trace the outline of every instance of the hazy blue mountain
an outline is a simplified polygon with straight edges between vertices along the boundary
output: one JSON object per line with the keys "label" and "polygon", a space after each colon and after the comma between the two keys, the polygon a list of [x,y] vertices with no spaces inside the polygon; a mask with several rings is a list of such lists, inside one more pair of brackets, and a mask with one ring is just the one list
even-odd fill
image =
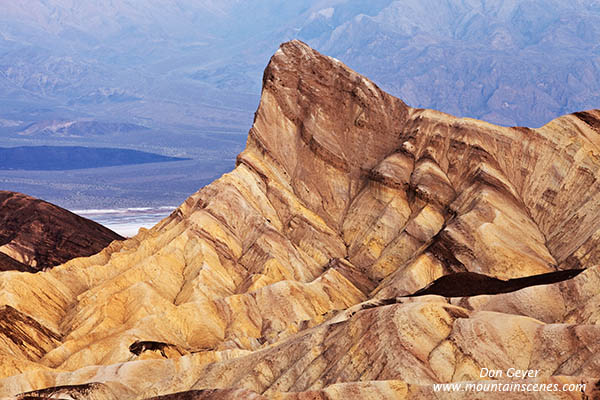
{"label": "hazy blue mountain", "polygon": [[17,133],[21,136],[48,137],[69,137],[73,138],[82,137],[88,137],[98,135],[115,135],[147,130],[146,127],[129,123],[117,123],[94,121],[61,121],[51,120],[49,121],[42,121],[28,125],[22,130]]}
{"label": "hazy blue mountain", "polygon": [[422,106],[507,124],[539,125],[562,113],[599,106],[600,101],[600,1],[592,0],[569,2],[552,0],[464,1],[420,0],[392,1],[388,0],[256,1],[164,0],[134,1],[19,0],[2,3],[0,16],[0,102],[5,103],[15,99],[25,103],[0,118],[16,117],[33,122],[43,118],[63,119],[71,115],[139,124],[151,128],[186,129],[192,131],[206,127],[247,129],[259,95],[261,71],[281,41],[297,37],[323,52],[338,58],[414,106]]}
{"label": "hazy blue mountain", "polygon": [[600,1],[565,2],[561,1],[444,1],[422,0],[390,2],[379,10],[373,9],[371,13],[359,13],[344,21],[335,20],[335,11],[331,18],[332,31],[326,30],[308,41],[316,47],[345,61],[358,70],[367,73],[386,89],[402,98],[411,105],[439,109],[454,114],[479,118],[502,124],[538,126],[561,114],[600,106]]}

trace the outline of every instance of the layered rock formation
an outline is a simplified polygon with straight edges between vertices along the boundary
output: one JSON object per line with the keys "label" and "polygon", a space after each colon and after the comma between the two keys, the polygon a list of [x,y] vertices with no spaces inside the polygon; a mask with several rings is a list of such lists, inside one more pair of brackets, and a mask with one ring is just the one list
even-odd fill
{"label": "layered rock formation", "polygon": [[95,222],[81,217],[57,206],[46,202],[20,193],[5,191],[0,191],[0,271],[11,270],[35,272],[61,264],[75,257],[89,256],[98,252],[114,240],[123,240],[123,237]]}
{"label": "layered rock formation", "polygon": [[[0,330],[0,395],[24,398],[165,399],[259,398],[294,399],[390,398],[399,399],[443,398],[434,385],[451,382],[490,382],[481,370],[533,370],[536,376],[494,377],[497,384],[587,385],[567,392],[520,393],[527,398],[596,398],[600,374],[599,219],[600,111],[564,116],[539,129],[505,128],[427,110],[412,109],[335,60],[321,55],[299,41],[284,43],[265,69],[263,95],[244,151],[239,155],[236,169],[191,196],[174,213],[153,228],[123,242],[114,242],[95,256],[76,259],[36,276],[10,271],[0,274],[0,299],[16,323]],[[506,398],[507,393],[449,393],[445,398]]]}

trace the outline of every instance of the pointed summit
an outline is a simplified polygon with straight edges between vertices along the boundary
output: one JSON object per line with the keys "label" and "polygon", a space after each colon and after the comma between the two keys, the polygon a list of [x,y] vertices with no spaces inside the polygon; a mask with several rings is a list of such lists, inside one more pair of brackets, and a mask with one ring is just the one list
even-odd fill
{"label": "pointed summit", "polygon": [[[11,271],[0,273],[0,302],[14,323],[0,324],[0,396],[46,396],[55,394],[103,399],[252,398],[435,398],[434,384],[480,380],[481,368],[505,371],[510,368],[540,372],[530,384],[587,384],[573,393],[579,398],[598,398],[597,378],[600,374],[600,308],[598,302],[600,247],[600,159],[597,152],[596,112],[564,117],[538,129],[508,128],[428,110],[410,108],[346,66],[296,41],[282,44],[265,69],[263,93],[248,140],[235,169],[189,197],[173,214],[151,229],[125,241],[116,242],[95,256],[77,259],[35,276]],[[463,296],[449,299],[433,294]],[[415,292],[429,296],[405,297]]]}
{"label": "pointed summit", "polygon": [[[386,155],[392,152],[402,144],[401,133],[408,117],[409,109],[402,101],[381,91],[376,85],[333,58],[324,56],[299,40],[282,43],[264,71],[262,96],[248,140],[247,149],[239,156],[239,162],[249,162],[249,153],[263,151],[283,168],[289,181],[304,202],[334,226],[339,226],[344,211],[364,181],[364,173],[372,168]],[[346,187],[341,189],[338,183],[344,181]],[[314,193],[320,193],[319,199],[314,197]]]}

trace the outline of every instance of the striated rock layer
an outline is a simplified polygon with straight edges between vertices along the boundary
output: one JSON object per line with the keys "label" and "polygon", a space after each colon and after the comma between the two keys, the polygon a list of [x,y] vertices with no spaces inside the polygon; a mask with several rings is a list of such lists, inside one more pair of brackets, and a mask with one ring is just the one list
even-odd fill
{"label": "striated rock layer", "polygon": [[[169,218],[131,239],[113,243],[97,255],[73,260],[36,276],[12,271],[0,273],[0,303],[15,322],[0,329],[0,396],[113,399],[310,398],[439,398],[435,383],[490,381],[480,371],[516,369],[535,371],[535,376],[522,376],[526,383],[586,385],[569,392],[523,394],[524,398],[597,398],[600,373],[600,265],[600,184],[600,111],[590,111],[562,117],[538,129],[498,127],[487,123],[409,107],[336,60],[321,55],[298,40],[283,44],[265,70],[262,96],[245,150],[239,155],[235,169],[188,198]],[[449,393],[447,398],[505,398],[507,393]],[[494,382],[518,382],[504,375]]]}
{"label": "striated rock layer", "polygon": [[59,207],[41,200],[20,193],[5,191],[0,191],[0,271],[11,270],[30,272],[35,272],[61,264],[73,258],[93,255],[101,250],[114,240],[123,240],[124,238],[107,228],[93,221],[79,216]]}

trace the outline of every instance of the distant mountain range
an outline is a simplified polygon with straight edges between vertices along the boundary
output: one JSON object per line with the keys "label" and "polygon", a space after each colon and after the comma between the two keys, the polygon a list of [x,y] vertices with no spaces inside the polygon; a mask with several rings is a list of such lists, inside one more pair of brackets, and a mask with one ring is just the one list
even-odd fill
{"label": "distant mountain range", "polygon": [[9,121],[77,120],[84,118],[107,122],[140,124],[154,129],[192,132],[210,127],[247,130],[260,94],[261,75],[268,59],[281,42],[296,37],[338,58],[359,72],[371,76],[378,85],[417,107],[430,107],[461,116],[475,117],[506,125],[541,125],[559,115],[600,105],[600,1],[580,0],[572,2],[531,0],[493,1],[478,0],[457,2],[426,0],[391,1],[383,0],[260,1],[164,0],[110,2],[59,0],[18,0],[3,3],[0,19],[0,118]]}
{"label": "distant mountain range", "polygon": [[17,133],[22,136],[61,137],[82,137],[98,135],[105,135],[116,134],[147,130],[148,128],[138,125],[127,123],[115,123],[95,121],[61,121],[51,120],[33,123]]}

